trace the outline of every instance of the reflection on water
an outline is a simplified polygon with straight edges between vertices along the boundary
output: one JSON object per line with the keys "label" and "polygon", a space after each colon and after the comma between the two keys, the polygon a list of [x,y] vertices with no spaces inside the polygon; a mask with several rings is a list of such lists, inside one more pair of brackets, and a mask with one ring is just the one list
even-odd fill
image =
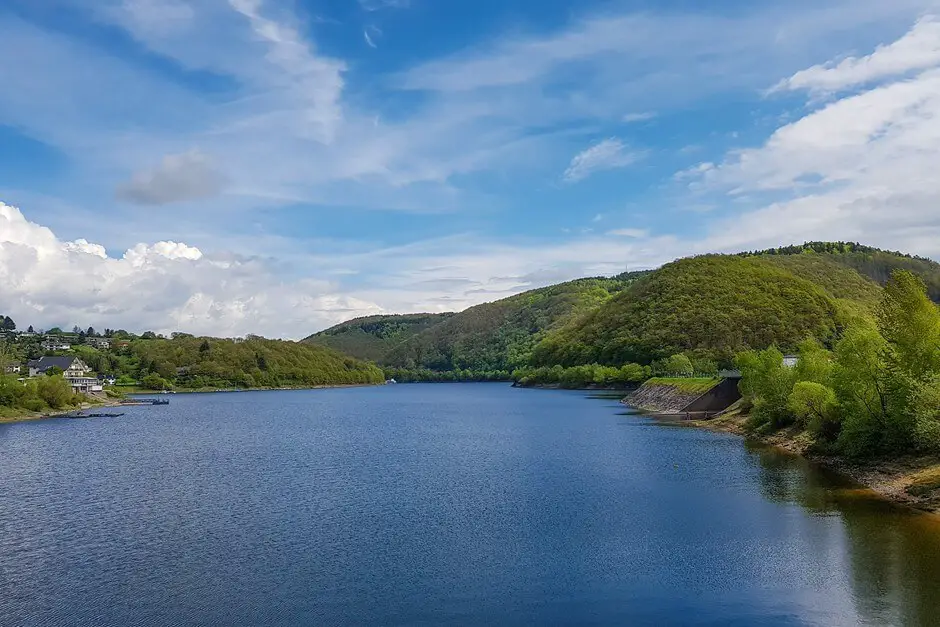
{"label": "reflection on water", "polygon": [[761,493],[771,501],[798,505],[814,515],[839,517],[845,530],[845,545],[857,614],[871,625],[900,625],[933,626],[940,624],[940,518],[895,505],[839,474],[819,467],[804,459],[761,444],[748,442],[746,448],[759,461]]}

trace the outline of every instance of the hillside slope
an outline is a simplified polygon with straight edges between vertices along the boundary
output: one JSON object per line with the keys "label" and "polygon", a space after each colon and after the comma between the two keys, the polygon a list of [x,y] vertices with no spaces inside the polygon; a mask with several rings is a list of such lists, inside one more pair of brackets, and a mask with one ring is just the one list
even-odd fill
{"label": "hillside slope", "polygon": [[156,389],[173,386],[198,389],[202,388],[310,386],[352,384],[376,384],[385,382],[384,373],[375,366],[342,354],[326,347],[308,345],[295,342],[249,337],[245,339],[220,339],[177,334],[173,339],[131,339],[126,344],[118,343],[112,350],[100,350],[87,346],[74,346],[73,351],[96,372],[141,381],[147,386]]}
{"label": "hillside slope", "polygon": [[852,242],[824,242],[816,241],[798,245],[760,251],[741,253],[740,256],[756,256],[784,262],[805,257],[813,257],[822,258],[849,268],[879,285],[884,285],[895,270],[907,270],[920,277],[926,284],[930,298],[936,302],[940,302],[940,264],[932,260],[895,251],[888,251]]}
{"label": "hillside slope", "polygon": [[398,345],[416,335],[452,317],[454,313],[423,314],[383,315],[363,317],[344,322],[305,338],[303,343],[325,346],[359,359],[383,363],[388,353]]}
{"label": "hillside slope", "polygon": [[582,279],[530,291],[497,301],[476,306],[459,313],[407,340],[395,348],[386,356],[385,364],[401,368],[425,368],[445,371],[459,369],[482,371],[504,371],[528,363],[530,351],[547,331],[557,328],[573,318],[597,308],[635,279],[631,275],[621,279]]}
{"label": "hillside slope", "polygon": [[366,328],[371,321],[381,326],[389,316],[349,322],[307,339],[389,366],[408,369],[502,371],[522,366],[572,366],[595,363],[617,366],[632,362],[643,364],[680,352],[728,363],[735,352],[749,348],[764,348],[772,344],[789,351],[809,335],[827,343],[836,335],[849,316],[871,315],[881,296],[881,285],[898,269],[911,270],[925,281],[933,299],[940,302],[940,264],[925,259],[846,242],[811,242],[804,245],[729,255],[709,255],[672,262],[657,270],[629,273],[609,279],[583,279],[535,290],[435,320],[419,317],[394,342],[362,336],[379,334]]}
{"label": "hillside slope", "polygon": [[775,344],[789,348],[810,335],[826,341],[837,332],[839,311],[836,299],[820,286],[764,259],[712,255],[685,259],[670,263],[632,286],[590,314],[553,333],[539,344],[532,355],[535,365],[599,363],[605,364],[644,363],[676,353],[694,351],[725,362],[738,351],[751,347]]}

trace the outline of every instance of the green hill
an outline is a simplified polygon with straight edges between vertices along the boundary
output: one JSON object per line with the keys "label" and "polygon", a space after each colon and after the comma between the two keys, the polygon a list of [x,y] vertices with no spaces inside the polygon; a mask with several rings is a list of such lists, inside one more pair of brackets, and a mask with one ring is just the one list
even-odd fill
{"label": "green hill", "polygon": [[757,256],[783,260],[816,255],[852,269],[862,276],[870,279],[880,285],[884,285],[895,270],[907,270],[919,276],[926,283],[929,297],[936,302],[940,302],[940,265],[932,260],[895,251],[887,251],[851,242],[823,242],[815,241],[799,245],[753,252],[740,253],[741,256]]}
{"label": "green hill", "polygon": [[804,245],[737,255],[710,255],[673,262],[652,273],[594,312],[547,336],[533,351],[533,365],[621,364],[629,362],[645,363],[679,352],[695,353],[727,363],[735,352],[749,348],[763,348],[773,344],[785,350],[794,348],[799,341],[811,336],[827,343],[832,338],[847,316],[870,313],[880,297],[881,285],[897,269],[912,270],[940,292],[940,263],[854,244],[817,242]]}
{"label": "green hill", "polygon": [[[345,323],[307,339],[390,367],[442,371],[504,371],[523,366],[570,366],[595,363],[619,366],[633,362],[644,364],[679,352],[727,363],[736,351],[774,344],[787,351],[810,335],[826,343],[836,335],[849,315],[870,315],[881,296],[881,286],[897,268],[911,270],[925,281],[934,300],[940,301],[940,264],[925,259],[846,242],[811,242],[804,245],[729,255],[711,255],[679,260],[657,270],[627,273],[608,279],[583,279],[535,290],[443,317],[372,317]],[[390,340],[383,336],[386,323],[395,329]]]}
{"label": "green hill", "polygon": [[546,332],[559,327],[574,317],[597,308],[634,280],[633,275],[622,278],[606,279],[602,278],[582,279],[530,291],[497,301],[472,307],[449,318],[400,344],[387,355],[385,362],[389,366],[408,369],[421,368],[443,371],[458,369],[480,371],[505,371],[527,363],[531,351]]}
{"label": "green hill", "polygon": [[823,288],[765,260],[724,256],[702,256],[673,262],[644,278],[595,311],[552,334],[540,343],[533,354],[534,365],[601,363],[606,364],[645,363],[680,352],[695,351],[725,361],[738,351],[750,347],[771,345],[792,346],[809,335],[825,340],[833,336],[837,329],[837,301]]}
{"label": "green hill", "polygon": [[245,339],[226,339],[197,337],[178,333],[173,339],[131,339],[126,344],[116,343],[112,350],[100,350],[87,346],[75,346],[72,350],[95,371],[143,382],[145,386],[158,390],[162,387],[207,388],[299,387],[324,385],[384,383],[384,373],[377,367],[327,348],[288,341],[270,340],[252,336]]}
{"label": "green hill", "polygon": [[408,339],[452,317],[454,313],[431,314],[380,315],[357,318],[340,324],[305,338],[304,343],[325,346],[356,358],[382,363],[391,350]]}

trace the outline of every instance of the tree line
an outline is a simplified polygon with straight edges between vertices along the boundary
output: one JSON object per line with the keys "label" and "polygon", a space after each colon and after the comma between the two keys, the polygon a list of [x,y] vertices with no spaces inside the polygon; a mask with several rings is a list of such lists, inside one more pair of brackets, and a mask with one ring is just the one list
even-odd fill
{"label": "tree line", "polygon": [[761,432],[793,426],[807,429],[819,449],[855,457],[896,454],[921,450],[940,451],[940,311],[928,297],[926,284],[911,272],[901,270],[895,272],[885,286],[882,297],[873,317],[861,316],[852,319],[838,339],[828,347],[813,339],[806,340],[799,346],[799,359],[795,367],[785,367],[781,352],[773,347],[760,351],[746,351],[737,356],[736,363],[743,376],[741,388],[750,410],[750,425]]}

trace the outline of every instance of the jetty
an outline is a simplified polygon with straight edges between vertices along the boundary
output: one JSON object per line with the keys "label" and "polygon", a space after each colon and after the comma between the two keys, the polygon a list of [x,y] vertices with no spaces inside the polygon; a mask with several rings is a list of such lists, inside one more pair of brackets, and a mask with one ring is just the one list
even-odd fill
{"label": "jetty", "polygon": [[134,398],[120,401],[118,405],[125,406],[159,405],[169,405],[169,399],[147,398]]}

